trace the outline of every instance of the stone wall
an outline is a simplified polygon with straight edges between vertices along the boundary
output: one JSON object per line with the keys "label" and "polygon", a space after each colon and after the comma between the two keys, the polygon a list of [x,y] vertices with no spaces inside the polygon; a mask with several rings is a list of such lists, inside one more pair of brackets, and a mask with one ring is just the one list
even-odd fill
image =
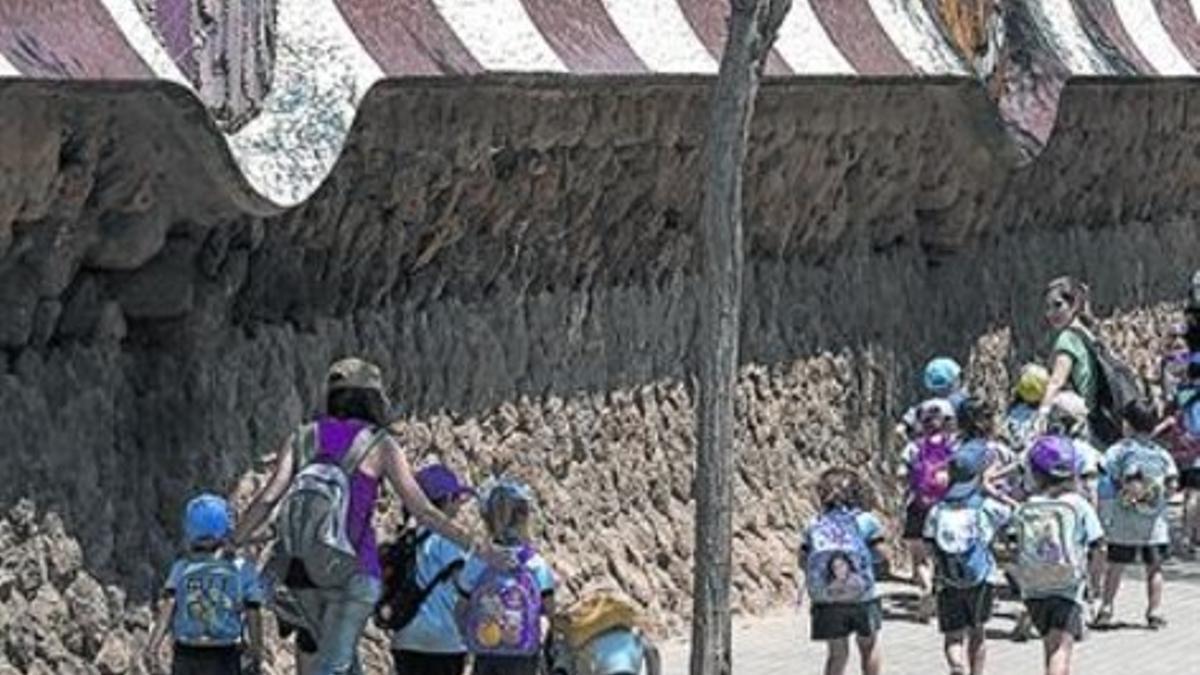
{"label": "stone wall", "polygon": [[[181,505],[199,488],[232,489],[299,419],[315,410],[323,369],[334,356],[359,352],[383,364],[409,419],[404,436],[415,462],[438,455],[478,476],[506,467],[529,478],[541,498],[541,537],[569,595],[594,579],[614,579],[671,627],[690,609],[692,369],[697,286],[693,261],[708,80],[483,79],[391,82],[369,95],[336,171],[310,201],[279,214],[245,189],[201,108],[178,90],[146,85],[56,85],[0,83],[0,339],[6,357],[0,375],[0,445],[9,449],[0,471],[0,512],[23,538],[0,559],[0,613],[43,630],[32,648],[12,637],[0,653],[16,668],[118,672],[111,651],[135,647],[144,629],[141,613],[176,546]],[[1194,220],[1200,92],[1181,81],[1149,84],[1085,82],[1067,86],[1056,135],[1037,161],[1026,167],[973,82],[769,82],[764,88],[748,163],[748,252],[739,397],[735,599],[749,612],[788,603],[797,529],[810,511],[805,486],[821,467],[836,463],[867,467],[887,498],[885,429],[915,392],[917,368],[935,351],[971,361],[973,386],[1000,397],[1013,366],[1045,349],[1038,292],[1049,276],[1075,272],[1091,281],[1115,343],[1149,373],[1153,343],[1200,252]],[[73,642],[68,633],[86,613],[67,597],[79,578],[93,600],[109,599],[107,631],[121,646]],[[53,573],[56,555],[36,555],[58,541],[78,541],[81,562]],[[37,583],[20,581],[24,568],[47,569]]]}

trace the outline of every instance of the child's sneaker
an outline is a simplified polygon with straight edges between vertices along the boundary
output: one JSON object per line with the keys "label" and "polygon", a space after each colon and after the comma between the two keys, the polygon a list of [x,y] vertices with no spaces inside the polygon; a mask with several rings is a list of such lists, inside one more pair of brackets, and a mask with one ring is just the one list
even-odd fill
{"label": "child's sneaker", "polygon": [[1168,624],[1166,618],[1159,614],[1152,613],[1147,615],[1146,618],[1147,626],[1152,630],[1156,631],[1166,627]]}

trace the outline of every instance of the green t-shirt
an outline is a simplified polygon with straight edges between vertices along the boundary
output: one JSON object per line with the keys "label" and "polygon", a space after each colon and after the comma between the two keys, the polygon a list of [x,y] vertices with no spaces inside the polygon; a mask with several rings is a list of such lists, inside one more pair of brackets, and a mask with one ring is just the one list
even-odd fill
{"label": "green t-shirt", "polygon": [[1072,329],[1065,329],[1060,332],[1055,340],[1053,348],[1055,355],[1062,353],[1071,357],[1073,364],[1069,379],[1072,389],[1084,399],[1090,409],[1095,408],[1097,395],[1097,381],[1094,364],[1086,343],[1079,333]]}

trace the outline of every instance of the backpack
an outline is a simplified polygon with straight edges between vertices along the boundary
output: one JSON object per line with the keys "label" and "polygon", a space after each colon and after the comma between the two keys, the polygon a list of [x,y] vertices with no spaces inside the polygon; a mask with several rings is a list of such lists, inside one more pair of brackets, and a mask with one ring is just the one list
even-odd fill
{"label": "backpack", "polygon": [[[362,429],[338,464],[312,460],[297,473],[281,505],[278,518],[281,553],[288,558],[302,563],[304,572],[312,585],[318,588],[343,588],[360,569],[354,544],[350,540],[348,528],[351,477],[372,448],[387,434],[386,430]],[[317,425],[313,424],[300,431],[301,443],[317,444]]]}
{"label": "backpack", "polygon": [[990,547],[984,532],[984,514],[981,508],[981,500],[972,499],[954,503],[944,502],[936,507],[932,515],[935,525],[934,538],[940,581],[951,588],[970,588],[986,582],[991,570]]}
{"label": "backpack", "polygon": [[1200,458],[1200,398],[1193,397],[1176,413],[1174,430],[1167,442],[1170,452],[1178,467],[1181,471],[1195,466]]}
{"label": "backpack", "polygon": [[929,508],[941,500],[949,488],[949,464],[954,451],[954,446],[949,436],[942,434],[935,434],[921,439],[918,444],[918,449],[909,474],[910,491],[922,507]]}
{"label": "backpack", "polygon": [[1134,514],[1150,519],[1156,518],[1161,511],[1167,497],[1166,490],[1166,478],[1168,474],[1168,467],[1164,465],[1163,459],[1157,452],[1140,444],[1132,443],[1127,450],[1119,456],[1118,464],[1111,472],[1117,491],[1115,505],[1127,514]]}
{"label": "backpack", "polygon": [[198,647],[236,646],[242,639],[244,601],[240,572],[242,561],[216,556],[187,559],[178,578],[175,593],[175,608],[171,626],[175,641],[181,645]]}
{"label": "backpack", "polygon": [[857,603],[871,599],[874,586],[873,557],[868,545],[861,534],[855,512],[840,510],[821,514],[809,530],[806,572],[806,583],[809,595],[814,604]]}
{"label": "backpack", "polygon": [[1147,400],[1141,380],[1132,369],[1113,352],[1106,343],[1081,330],[1070,328],[1083,341],[1092,359],[1097,380],[1097,393],[1095,402],[1090,402],[1088,421],[1092,432],[1104,445],[1111,445],[1123,437],[1123,413],[1132,402]]}
{"label": "backpack", "polygon": [[1034,598],[1060,596],[1073,598],[1087,578],[1087,551],[1080,538],[1080,515],[1070,503],[1059,500],[1027,502],[1018,508],[1013,518],[1013,529],[1016,534],[1016,576],[1024,598]]}
{"label": "backpack", "polygon": [[503,569],[489,566],[469,597],[463,617],[462,635],[471,654],[489,656],[533,656],[541,649],[541,617],[543,609],[540,586],[528,564],[535,554],[531,547],[525,546],[517,555],[517,568]]}
{"label": "backpack", "polygon": [[421,546],[433,535],[431,531],[406,528],[397,541],[382,545],[380,552],[382,575],[382,592],[374,614],[375,623],[380,629],[396,631],[403,629],[414,620],[427,599],[436,588],[450,579],[466,562],[462,559],[455,560],[443,567],[427,585],[423,586],[418,582],[418,558]]}
{"label": "backpack", "polygon": [[1005,420],[1005,425],[1008,439],[1016,452],[1024,452],[1031,447],[1038,434],[1037,424],[1037,409],[1031,406],[1021,405],[1010,408]]}

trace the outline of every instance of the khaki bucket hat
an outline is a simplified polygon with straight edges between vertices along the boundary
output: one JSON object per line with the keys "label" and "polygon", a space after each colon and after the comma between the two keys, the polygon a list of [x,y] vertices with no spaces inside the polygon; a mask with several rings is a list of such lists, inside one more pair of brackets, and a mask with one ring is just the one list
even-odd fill
{"label": "khaki bucket hat", "polygon": [[327,379],[327,385],[329,392],[344,389],[369,389],[377,391],[386,397],[381,368],[376,365],[356,357],[349,357],[334,362],[329,369]]}

